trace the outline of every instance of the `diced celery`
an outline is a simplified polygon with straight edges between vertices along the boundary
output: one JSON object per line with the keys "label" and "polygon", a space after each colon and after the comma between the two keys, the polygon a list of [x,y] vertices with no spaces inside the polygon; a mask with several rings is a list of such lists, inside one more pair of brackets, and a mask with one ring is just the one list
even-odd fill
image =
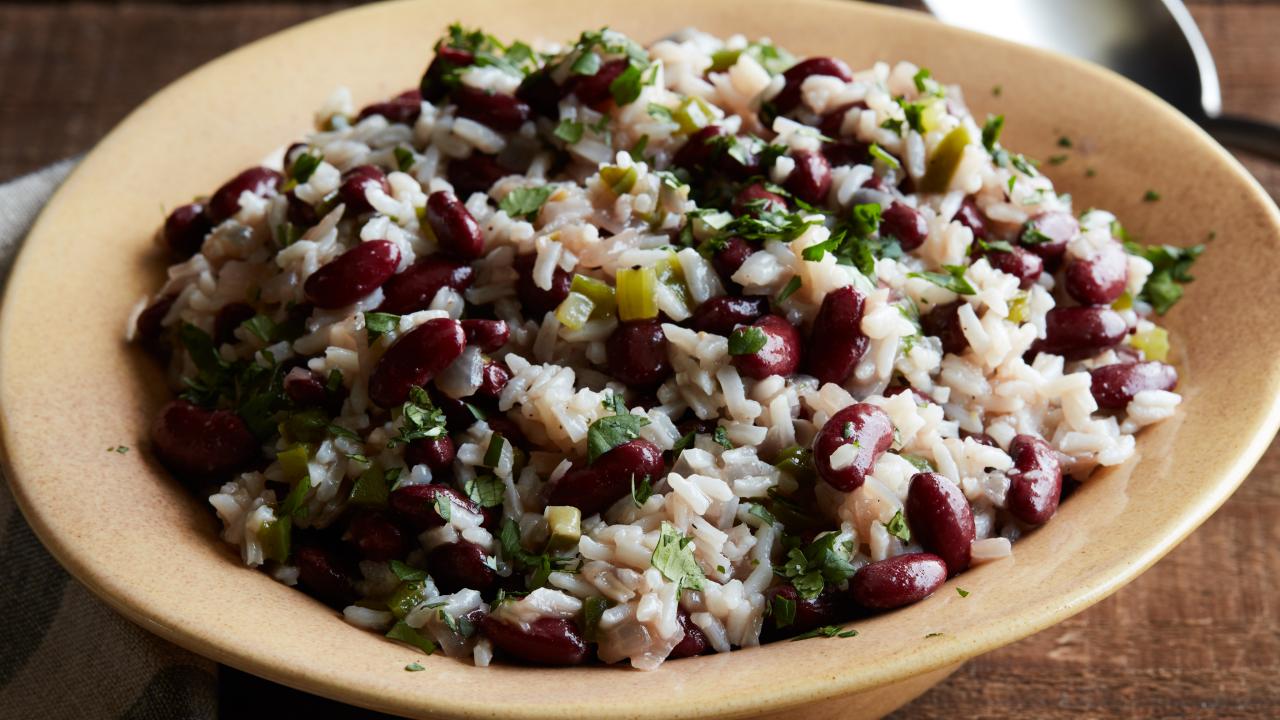
{"label": "diced celery", "polygon": [[924,108],[921,113],[920,120],[922,128],[925,132],[929,132],[939,129],[946,114],[946,100],[939,98],[925,102]]}
{"label": "diced celery", "polygon": [[654,269],[658,281],[670,288],[685,307],[692,309],[690,296],[684,276],[682,266],[677,255],[674,251],[668,251],[667,256],[656,263]]}
{"label": "diced celery", "polygon": [[279,429],[282,435],[291,442],[318,442],[326,438],[329,421],[328,417],[322,410],[309,410],[294,413],[285,420]]}
{"label": "diced celery", "polygon": [[599,170],[601,181],[608,185],[615,195],[621,195],[629,192],[636,182],[638,176],[635,167],[605,166]]}
{"label": "diced celery", "polygon": [[258,537],[265,558],[280,563],[286,562],[291,552],[291,535],[292,521],[289,515],[263,523],[259,530]]}
{"label": "diced celery", "polygon": [[1026,321],[1027,311],[1027,305],[1030,297],[1024,292],[1018,292],[1010,301],[1008,305],[1008,320],[1015,323],[1022,323]]}
{"label": "diced celery", "polygon": [[1112,309],[1119,311],[1127,310],[1133,308],[1133,299],[1131,295],[1128,291],[1126,291],[1111,304]]}
{"label": "diced celery", "polygon": [[1170,348],[1167,329],[1157,326],[1153,326],[1145,330],[1140,330],[1129,337],[1128,344],[1142,352],[1147,360],[1166,362]]}
{"label": "diced celery", "polygon": [[590,317],[594,308],[594,303],[585,295],[571,291],[560,304],[555,311],[556,317],[562,325],[572,330],[578,330],[582,328]]}
{"label": "diced celery", "polygon": [[970,144],[971,138],[966,128],[961,124],[949,132],[937,146],[927,164],[925,174],[921,179],[919,187],[922,192],[937,193],[946,192],[964,153],[965,148]]}
{"label": "diced celery", "polygon": [[673,118],[683,132],[691,134],[710,124],[714,119],[714,115],[711,109],[704,100],[695,96],[691,96],[684,99],[673,113]]}
{"label": "diced celery", "polygon": [[425,600],[425,583],[421,580],[411,582],[402,582],[387,600],[388,609],[399,619],[403,619],[416,606]]}
{"label": "diced celery", "polygon": [[625,268],[617,271],[617,297],[618,315],[621,320],[626,321],[649,319],[657,317],[658,311],[655,295],[657,280],[653,267]]}
{"label": "diced celery", "polygon": [[711,58],[712,62],[709,71],[714,72],[724,72],[734,65],[737,61],[742,51],[739,49],[721,49],[712,53]]}
{"label": "diced celery", "polygon": [[548,506],[544,511],[544,516],[548,524],[548,531],[547,550],[553,552],[561,552],[570,550],[577,547],[581,534],[581,511],[575,506]]}
{"label": "diced celery", "polygon": [[613,315],[616,311],[616,298],[614,288],[602,281],[579,274],[575,274],[571,284],[571,291],[589,298],[594,306],[593,317],[607,317]]}
{"label": "diced celery", "polygon": [[375,468],[369,468],[360,475],[352,486],[349,502],[354,505],[362,507],[375,508],[387,507],[389,492],[383,472]]}
{"label": "diced celery", "polygon": [[309,474],[308,464],[309,456],[308,450],[305,445],[297,444],[279,452],[276,459],[280,465],[285,480],[292,485]]}

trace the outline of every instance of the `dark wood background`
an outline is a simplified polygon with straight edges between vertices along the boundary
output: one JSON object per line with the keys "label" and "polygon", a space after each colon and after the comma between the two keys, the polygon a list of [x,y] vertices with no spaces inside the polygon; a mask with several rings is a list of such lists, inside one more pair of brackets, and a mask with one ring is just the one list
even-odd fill
{"label": "dark wood background", "polygon": [[[1280,446],[1274,445],[1239,491],[1206,524],[1153,569],[1109,599],[1058,626],[970,662],[952,678],[895,715],[904,718],[1012,717],[1027,718],[1261,718],[1280,715],[1280,533]],[[0,3],[0,181],[87,149],[136,105],[171,80],[226,51],[287,26],[341,7],[345,3],[281,1],[266,3]],[[1193,0],[1189,5],[1217,59],[1227,111],[1250,113],[1280,123],[1280,2]],[[1244,162],[1275,197],[1280,195],[1280,165],[1242,156]],[[239,677],[242,689],[262,687],[255,680]]]}

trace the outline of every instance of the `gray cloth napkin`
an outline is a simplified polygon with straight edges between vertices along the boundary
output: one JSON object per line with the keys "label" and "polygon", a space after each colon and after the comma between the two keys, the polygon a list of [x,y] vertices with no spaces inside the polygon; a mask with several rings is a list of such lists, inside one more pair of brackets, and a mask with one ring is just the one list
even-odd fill
{"label": "gray cloth napkin", "polygon": [[[132,720],[210,720],[218,715],[217,665],[157,638],[119,616],[68,575],[40,544],[13,501],[4,478],[0,475],[0,619],[0,708],[0,718],[117,718]],[[78,161],[69,159],[0,186],[0,286],[24,237],[42,206]]]}

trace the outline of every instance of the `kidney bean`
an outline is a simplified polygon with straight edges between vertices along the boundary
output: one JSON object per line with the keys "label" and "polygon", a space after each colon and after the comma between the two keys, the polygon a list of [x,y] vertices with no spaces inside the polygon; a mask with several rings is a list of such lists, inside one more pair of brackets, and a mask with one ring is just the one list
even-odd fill
{"label": "kidney bean", "polygon": [[727,336],[739,325],[750,324],[768,313],[768,299],[761,296],[718,296],[705,301],[697,307],[689,320],[689,326],[694,330]]}
{"label": "kidney bean", "polygon": [[931,595],[947,580],[947,566],[941,557],[928,553],[909,553],[888,558],[862,567],[850,581],[850,591],[855,602],[867,608],[880,609],[891,609],[915,603]]}
{"label": "kidney bean", "polygon": [[358,215],[373,212],[373,207],[367,199],[366,193],[370,190],[377,188],[386,193],[390,193],[390,187],[385,174],[380,168],[372,165],[362,165],[351,169],[343,174],[338,193],[341,200],[352,215]]}
{"label": "kidney bean", "polygon": [[751,203],[760,201],[764,201],[764,209],[783,212],[787,210],[787,202],[782,196],[768,190],[763,183],[756,182],[746,185],[736,194],[732,206],[732,210],[735,215],[745,215],[752,211]]}
{"label": "kidney bean", "polygon": [[1083,305],[1108,305],[1120,297],[1125,291],[1128,265],[1126,254],[1119,246],[1112,244],[1088,258],[1073,260],[1067,263],[1064,278],[1065,289],[1070,296]]}
{"label": "kidney bean", "polygon": [[[841,141],[822,143],[821,151],[828,162],[832,167],[849,166],[861,164],[869,164],[871,160],[869,149],[870,145],[861,143],[851,139],[839,140]],[[872,182],[879,183],[879,178],[873,177],[865,183],[862,187],[870,187]]]}
{"label": "kidney bean", "polygon": [[205,205],[199,201],[176,207],[166,219],[163,231],[163,237],[172,257],[181,260],[187,259],[201,250],[205,238],[212,229],[213,224],[207,214]]}
{"label": "kidney bean", "polygon": [[684,632],[684,638],[669,652],[668,659],[674,659],[702,655],[707,650],[709,643],[704,632],[691,619],[688,612],[682,608],[677,608],[677,615],[678,621]]}
{"label": "kidney bean", "polygon": [[[405,455],[406,464],[411,467],[420,464],[426,465],[434,472],[441,472],[450,470],[456,455],[455,444],[447,434],[436,438],[419,438],[410,442],[406,448]],[[422,487],[434,487],[432,486],[418,486]]]}
{"label": "kidney bean", "polygon": [[555,120],[559,118],[559,103],[562,94],[561,89],[551,77],[549,71],[544,69],[530,74],[521,83],[516,92],[516,97],[528,105],[535,114]]}
{"label": "kidney bean", "polygon": [[1033,285],[1044,270],[1044,262],[1041,257],[1019,246],[1012,246],[1012,252],[1004,252],[993,249],[985,253],[988,262],[995,269],[1019,278],[1019,288],[1028,289]]}
{"label": "kidney bean", "polygon": [[848,286],[828,292],[814,321],[805,357],[810,373],[822,383],[832,383],[843,384],[851,374],[868,347],[869,341],[860,329],[864,306],[864,297],[853,288]]}
{"label": "kidney bean", "polygon": [[457,321],[447,318],[436,318],[427,321],[400,338],[379,360],[374,369],[369,382],[369,398],[380,407],[389,408],[402,404],[408,397],[411,386],[424,387],[432,378],[455,360],[465,348],[466,342],[461,326]]}
{"label": "kidney bean", "polygon": [[487,360],[482,369],[482,381],[475,394],[485,398],[496,399],[511,379],[511,375],[508,369],[500,362],[493,360]]}
{"label": "kidney bean", "polygon": [[843,124],[848,111],[856,107],[860,109],[867,109],[866,102],[858,101],[843,104],[823,114],[820,119],[818,127],[822,135],[831,138],[839,138],[843,134]]}
{"label": "kidney bean", "polygon": [[926,336],[937,337],[941,340],[944,352],[958,355],[963,353],[970,345],[964,333],[958,318],[958,310],[964,303],[963,299],[948,304],[939,306],[921,316],[921,327]]}
{"label": "kidney bean", "polygon": [[745,240],[737,236],[730,236],[726,240],[722,248],[716,251],[712,258],[712,265],[725,283],[732,284],[731,276],[737,271],[750,255],[755,252],[755,248]]}
{"label": "kidney bean", "polygon": [[308,228],[317,224],[320,218],[314,206],[298,197],[294,191],[286,193],[286,219],[292,224],[299,228]]}
{"label": "kidney bean", "polygon": [[[841,410],[829,418],[815,437],[813,444],[813,461],[819,476],[832,487],[840,491],[851,492],[861,486],[879,458],[892,445],[894,428],[888,415],[879,407],[866,403],[857,403]],[[855,445],[856,452],[852,464],[837,470],[831,466],[831,456],[840,446]]]}
{"label": "kidney bean", "polygon": [[332,552],[317,546],[305,545],[294,548],[293,559],[299,572],[298,579],[299,584],[312,595],[331,607],[340,608],[347,606],[356,600],[357,594],[355,590],[352,571],[342,559]]}
{"label": "kidney bean", "polygon": [[254,308],[247,303],[239,302],[232,302],[221,307],[215,317],[214,328],[214,341],[218,344],[237,342],[234,331],[244,322],[252,318],[257,314]]}
{"label": "kidney bean", "polygon": [[1046,337],[1033,343],[1030,349],[1031,356],[1041,352],[1060,355],[1069,360],[1085,359],[1119,343],[1127,334],[1127,327],[1123,318],[1116,312],[1104,307],[1056,307],[1048,312],[1046,318]]}
{"label": "kidney bean", "polygon": [[792,154],[795,166],[786,181],[786,188],[801,200],[816,205],[824,203],[832,183],[831,166],[827,159],[821,153],[809,151],[799,151]]}
{"label": "kidney bean", "polygon": [[677,151],[673,157],[672,162],[674,166],[692,171],[701,166],[707,165],[711,159],[716,146],[715,141],[728,133],[725,129],[717,125],[712,124],[700,129],[688,137],[685,143]]}
{"label": "kidney bean", "polygon": [[1045,261],[1046,266],[1052,271],[1056,269],[1066,251],[1067,244],[1077,233],[1079,229],[1078,221],[1069,212],[1054,212],[1043,213],[1027,222],[1020,237],[1020,243]]}
{"label": "kidney bean", "polygon": [[567,666],[581,664],[586,657],[587,644],[573,622],[566,619],[543,617],[528,624],[527,628],[500,620],[492,615],[486,615],[480,621],[479,627],[481,632],[491,643],[505,654],[522,661],[538,665]]}
{"label": "kidney bean", "polygon": [[829,588],[814,598],[802,598],[794,586],[788,583],[771,587],[765,590],[766,607],[773,609],[775,597],[794,602],[794,617],[791,623],[778,628],[776,616],[771,615],[769,621],[775,630],[787,635],[803,633],[825,625],[833,624],[840,620],[840,611],[838,599],[835,592]]}
{"label": "kidney bean", "polygon": [[446,169],[448,179],[458,196],[466,198],[477,192],[486,193],[499,180],[512,173],[498,163],[494,157],[477,152],[473,152],[465,158],[451,159]]}
{"label": "kidney bean", "polygon": [[169,313],[177,295],[169,294],[160,297],[153,301],[137,318],[135,326],[137,341],[150,352],[160,352],[166,349],[162,341],[165,329],[162,323],[164,318]]}
{"label": "kidney bean", "polygon": [[483,254],[484,240],[479,225],[471,214],[452,192],[444,191],[436,191],[429,196],[426,207],[426,219],[436,237],[441,252],[466,260],[479,258]]}
{"label": "kidney bean", "polygon": [[[476,514],[481,514],[482,510],[478,505],[451,487],[438,483],[429,484],[404,485],[391,492],[389,498],[389,509],[398,518],[420,531],[426,530],[443,525],[445,521],[437,511],[437,502],[447,502]],[[439,447],[432,451],[425,450],[423,445],[416,446],[412,442],[408,447],[415,455],[421,453],[435,455],[434,461],[443,460],[442,453]],[[430,467],[434,459],[428,458],[406,457],[406,461],[412,465],[425,464]],[[444,467],[451,465],[453,454],[452,440],[448,440],[448,451],[450,463]]]}
{"label": "kidney bean", "polygon": [[1006,474],[1011,482],[1006,498],[1006,506],[1014,517],[1029,525],[1040,525],[1048,521],[1055,513],[1059,503],[1062,487],[1062,473],[1056,453],[1043,439],[1030,435],[1022,434],[1014,437],[1010,444],[1009,451],[1015,467]]}
{"label": "kidney bean", "polygon": [[506,344],[510,336],[510,330],[507,323],[502,320],[478,319],[463,319],[461,323],[468,345],[477,347],[483,352],[488,353],[496,351]]}
{"label": "kidney bean", "polygon": [[670,376],[672,371],[667,352],[668,342],[659,320],[655,319],[620,322],[606,341],[606,352],[611,374],[625,384],[639,388],[654,388]]}
{"label": "kidney bean", "polygon": [[220,187],[211,198],[206,210],[212,224],[216,225],[233,216],[240,210],[240,195],[247,191],[259,197],[265,197],[275,192],[285,180],[280,173],[265,167],[253,167],[243,171]]}
{"label": "kidney bean", "polygon": [[1145,390],[1171,390],[1176,386],[1178,379],[1177,371],[1171,366],[1161,362],[1147,361],[1117,363],[1096,368],[1091,371],[1092,381],[1092,394],[1100,408],[1109,409],[1124,409],[1138,393]]}
{"label": "kidney bean", "polygon": [[323,266],[309,277],[304,284],[304,294],[315,306],[326,309],[339,308],[352,304],[376,290],[393,275],[400,260],[400,252],[396,245],[386,240],[371,240],[358,244]]}
{"label": "kidney bean", "polygon": [[283,389],[286,396],[295,407],[301,408],[320,407],[327,403],[328,397],[324,381],[312,371],[304,367],[295,367],[286,374],[283,381]]}
{"label": "kidney bean", "polygon": [[386,561],[403,557],[408,550],[408,540],[401,528],[384,514],[377,512],[366,512],[354,515],[348,524],[345,537],[354,545],[361,558],[374,561]]}
{"label": "kidney bean", "polygon": [[951,576],[968,569],[971,558],[970,548],[975,536],[975,524],[969,503],[957,484],[934,472],[921,472],[911,478],[905,506],[906,516],[913,537],[928,551],[936,554],[943,559]]}
{"label": "kidney bean", "polygon": [[496,571],[488,564],[488,556],[479,545],[463,540],[457,542],[443,544],[435,548],[427,554],[427,563],[431,576],[442,593],[447,594],[470,588],[484,593],[494,587],[497,581]]}
{"label": "kidney bean", "polygon": [[598,110],[602,109],[612,98],[610,87],[611,83],[626,70],[630,60],[623,58],[604,62],[594,75],[572,75],[567,82],[565,88],[567,94],[573,94],[584,104]]}
{"label": "kidney bean", "polygon": [[966,197],[957,211],[954,219],[971,230],[975,239],[985,239],[987,235],[986,219],[971,197]]}
{"label": "kidney bean", "polygon": [[903,203],[894,201],[882,214],[880,229],[881,237],[887,236],[896,237],[904,251],[911,251],[922,245],[928,234],[928,225],[922,213],[915,209]]}
{"label": "kidney bean", "polygon": [[471,286],[474,280],[474,270],[470,265],[433,255],[418,261],[402,272],[391,277],[383,287],[384,298],[379,311],[402,315],[427,309],[441,288],[448,287],[461,293]]}
{"label": "kidney bean", "polygon": [[537,257],[532,254],[516,255],[514,266],[517,272],[516,291],[526,317],[539,320],[548,312],[554,311],[569,293],[573,275],[557,266],[553,272],[551,287],[547,289],[540,288],[534,283],[533,270]]}
{"label": "kidney bean", "polygon": [[228,410],[207,410],[184,400],[173,400],[163,407],[153,422],[150,432],[153,450],[162,463],[183,480],[200,480],[217,478],[243,468],[259,455],[259,443],[238,414]]}
{"label": "kidney bean", "polygon": [[847,64],[838,59],[826,57],[814,57],[799,62],[783,73],[785,84],[782,90],[770,102],[775,112],[780,115],[785,114],[800,104],[801,98],[801,86],[808,77],[816,75],[834,76],[845,82],[852,81],[852,74]]}
{"label": "kidney bean", "polygon": [[370,116],[379,115],[383,117],[390,123],[398,123],[413,126],[421,114],[422,92],[416,89],[403,93],[390,101],[371,104],[362,109],[359,114],[357,120],[362,120]]}
{"label": "kidney bean", "polygon": [[647,476],[654,482],[661,478],[664,465],[662,451],[650,442],[642,439],[635,439],[618,446],[597,457],[594,463],[572,469],[548,487],[547,505],[570,505],[579,508],[584,517],[598,514],[630,493],[633,478],[638,483]]}
{"label": "kidney bean", "polygon": [[450,86],[446,80],[451,71],[472,65],[474,61],[473,53],[463,50],[444,46],[436,47],[436,53],[424,74],[420,83],[420,92],[423,98],[433,103],[439,103],[448,93]]}
{"label": "kidney bean", "polygon": [[528,105],[513,96],[500,93],[483,91],[460,84],[453,92],[453,98],[456,103],[458,116],[473,120],[498,132],[515,132],[530,116],[530,109]]}
{"label": "kidney bean", "polygon": [[733,363],[740,373],[755,379],[763,379],[772,375],[791,376],[799,366],[801,358],[801,340],[798,332],[794,326],[784,318],[776,315],[767,315],[751,324],[765,335],[765,344],[754,353],[732,356]]}

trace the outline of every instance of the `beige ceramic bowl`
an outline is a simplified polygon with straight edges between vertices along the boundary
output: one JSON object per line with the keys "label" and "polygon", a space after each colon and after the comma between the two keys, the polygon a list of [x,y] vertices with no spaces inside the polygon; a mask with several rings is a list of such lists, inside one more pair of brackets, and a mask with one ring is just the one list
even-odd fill
{"label": "beige ceramic bowl", "polygon": [[[132,114],[90,154],[45,210],[17,264],[3,308],[0,371],[5,469],[21,506],[40,538],[75,576],[122,613],[148,629],[200,654],[276,681],[362,706],[410,715],[566,718],[736,717],[767,712],[799,717],[866,717],[884,714],[936,683],[966,659],[1050,626],[1107,596],[1156,561],[1221,504],[1260,456],[1280,421],[1280,334],[1275,333],[1275,268],[1280,267],[1280,215],[1261,189],[1227,153],[1171,109],[1127,81],[1087,65],[935,24],[923,16],[847,3],[678,0],[498,3],[392,3],[345,12],[286,31],[217,60],[164,90]],[[720,34],[766,35],[801,55],[835,55],[859,68],[879,59],[910,59],[965,87],[976,115],[1002,111],[1008,118],[1005,144],[1041,158],[1054,154],[1057,137],[1068,134],[1077,144],[1068,162],[1047,170],[1081,207],[1112,208],[1144,241],[1188,245],[1216,232],[1185,302],[1166,318],[1180,355],[1185,401],[1179,416],[1142,434],[1136,461],[1095,477],[1064,505],[1055,521],[1018,543],[1014,558],[967,572],[958,582],[972,594],[961,599],[954,581],[921,604],[854,625],[861,634],[854,639],[815,639],[668,663],[652,674],[609,666],[548,670],[503,666],[481,669],[442,657],[422,658],[407,648],[347,625],[332,611],[238,562],[205,503],[188,497],[157,468],[146,449],[146,426],[166,394],[154,367],[121,340],[130,306],[159,285],[163,263],[150,240],[163,211],[201,193],[307,130],[313,110],[337,84],[349,85],[360,103],[415,85],[437,34],[454,18],[482,26],[503,38],[542,36],[561,40],[606,23],[646,42],[687,24]],[[1148,187],[1164,195],[1158,203],[1141,202]],[[407,673],[402,667],[416,658],[427,672]],[[106,451],[121,444],[137,449],[124,455]]]}

